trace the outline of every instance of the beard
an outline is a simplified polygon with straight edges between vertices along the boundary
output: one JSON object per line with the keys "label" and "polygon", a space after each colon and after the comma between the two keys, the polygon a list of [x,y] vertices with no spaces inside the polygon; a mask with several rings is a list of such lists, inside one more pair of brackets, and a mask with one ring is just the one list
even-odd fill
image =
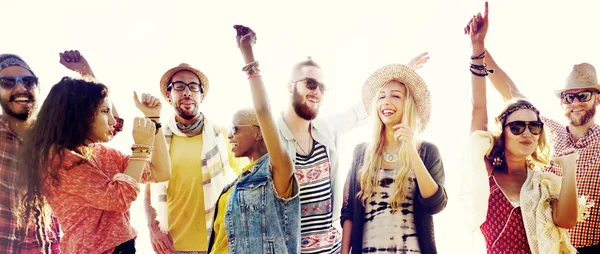
{"label": "beard", "polygon": [[190,99],[181,99],[183,100],[179,100],[176,104],[175,107],[177,114],[177,115],[186,120],[191,120],[198,116],[199,112],[197,105],[197,102],[193,110],[186,110],[182,109],[182,107],[181,103],[185,101],[193,101]]}
{"label": "beard", "polygon": [[296,87],[294,87],[293,92],[292,105],[297,115],[303,119],[310,121],[316,118],[318,113],[318,109],[313,109],[306,104],[307,103],[302,103],[302,99],[303,99],[299,93],[298,92]]}
{"label": "beard", "polygon": [[[1,106],[4,113],[22,121],[26,121],[31,120],[32,116],[36,112],[37,106],[37,101],[32,97],[34,96],[30,93],[18,93],[20,94],[15,94],[10,97],[9,101],[3,100],[5,99],[0,99],[0,106]],[[12,110],[9,104],[14,101],[14,99],[18,96],[27,96],[31,102],[32,103],[32,107],[27,107],[20,112],[16,112]]]}
{"label": "beard", "polygon": [[572,116],[568,111],[565,115],[570,121],[570,123],[574,126],[581,126],[585,125],[595,116],[596,110],[596,105],[593,105],[590,109],[586,110],[585,111],[584,115],[578,118],[577,116]]}

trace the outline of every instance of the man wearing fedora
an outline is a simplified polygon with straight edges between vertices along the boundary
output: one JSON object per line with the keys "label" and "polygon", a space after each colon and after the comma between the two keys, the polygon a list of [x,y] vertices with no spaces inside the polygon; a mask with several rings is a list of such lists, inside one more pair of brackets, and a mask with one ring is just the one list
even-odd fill
{"label": "man wearing fedora", "polygon": [[[583,222],[578,222],[575,227],[569,230],[571,244],[581,253],[600,253],[600,201],[600,126],[595,123],[596,108],[600,103],[600,87],[595,67],[588,63],[575,64],[570,74],[567,78],[563,88],[555,91],[555,95],[560,101],[565,116],[569,122],[567,127],[557,121],[542,117],[543,121],[550,131],[553,148],[552,160],[568,148],[578,150],[579,156],[576,175],[578,194],[586,197],[590,205],[588,216]],[[508,75],[499,67],[487,50],[480,55],[486,58],[487,69],[494,69],[493,74],[488,76],[497,91],[503,96],[504,100],[510,100],[516,98],[525,98]],[[480,19],[480,24],[475,29],[484,36],[488,28],[487,19]],[[547,170],[562,177],[562,170],[556,163],[552,163]],[[486,13],[488,12],[486,3]]]}
{"label": "man wearing fedora", "polygon": [[[169,70],[161,77],[160,84],[161,92],[167,102],[173,106],[174,115],[163,121],[165,135],[169,149],[172,168],[172,176],[169,182],[146,185],[145,206],[153,249],[158,253],[206,253],[216,201],[224,186],[234,180],[236,175],[232,168],[237,170],[247,164],[247,160],[236,159],[230,151],[227,139],[227,130],[215,124],[199,111],[199,106],[207,96],[210,87],[208,78],[200,71],[187,64],[182,64]],[[162,119],[150,116],[151,120],[158,121]]]}
{"label": "man wearing fedora", "polygon": [[[278,118],[278,125],[282,141],[285,145],[295,165],[295,173],[300,186],[301,214],[301,253],[339,253],[341,245],[341,236],[338,230],[341,226],[339,222],[341,207],[341,202],[334,202],[334,196],[342,197],[340,192],[336,196],[335,189],[340,191],[345,179],[338,180],[337,174],[338,166],[338,144],[340,136],[361,125],[368,121],[368,116],[363,105],[359,103],[341,114],[324,117],[318,117],[321,102],[327,90],[326,86],[323,82],[324,77],[320,66],[310,58],[294,65],[288,83],[288,89],[290,96],[290,103],[287,108]],[[420,68],[428,59],[427,53],[423,53],[414,58],[409,64],[414,70]]]}

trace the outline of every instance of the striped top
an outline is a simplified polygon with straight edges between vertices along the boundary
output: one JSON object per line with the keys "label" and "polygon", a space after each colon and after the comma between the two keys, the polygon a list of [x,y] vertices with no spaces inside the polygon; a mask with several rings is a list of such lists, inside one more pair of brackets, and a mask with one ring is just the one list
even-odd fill
{"label": "striped top", "polygon": [[296,154],[296,159],[295,166],[296,170],[295,174],[299,183],[300,189],[301,215],[301,253],[338,253],[341,245],[341,235],[332,224],[332,189],[330,177],[330,164],[326,148],[325,146],[315,141],[311,152],[307,155]]}

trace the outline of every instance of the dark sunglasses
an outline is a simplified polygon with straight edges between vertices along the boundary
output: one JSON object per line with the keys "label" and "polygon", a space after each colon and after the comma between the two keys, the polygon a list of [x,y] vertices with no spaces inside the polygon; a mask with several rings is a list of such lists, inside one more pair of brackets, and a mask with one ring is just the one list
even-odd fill
{"label": "dark sunglasses", "polygon": [[169,86],[169,88],[171,88],[177,91],[184,91],[187,86],[192,92],[199,92],[204,93],[204,91],[203,87],[199,84],[194,82],[187,84],[183,82],[179,81],[175,81],[177,82],[172,82]]}
{"label": "dark sunglasses", "polygon": [[311,90],[316,90],[317,88],[318,87],[322,93],[324,93],[326,89],[326,86],[322,83],[319,82],[313,78],[309,78],[308,77],[304,78],[294,81],[294,85],[295,84],[299,82],[306,81],[306,87]]}
{"label": "dark sunglasses", "polygon": [[20,82],[21,82],[25,89],[32,89],[37,87],[38,85],[38,77],[34,76],[3,76],[1,77],[0,78],[0,86],[4,89],[13,89]]}
{"label": "dark sunglasses", "polygon": [[230,128],[230,134],[233,135],[237,133],[239,131],[240,127],[257,127],[261,128],[257,125],[232,125]]}
{"label": "dark sunglasses", "polygon": [[509,123],[505,124],[505,127],[508,126],[512,134],[517,135],[521,135],[525,130],[528,126],[530,132],[534,135],[538,135],[542,132],[543,128],[543,123],[539,121],[532,121],[528,122],[524,121],[514,121]]}
{"label": "dark sunglasses", "polygon": [[563,104],[571,104],[573,103],[575,98],[580,102],[586,102],[590,100],[593,94],[597,93],[596,92],[590,91],[581,91],[583,92],[575,93],[564,93],[561,95],[561,99]]}

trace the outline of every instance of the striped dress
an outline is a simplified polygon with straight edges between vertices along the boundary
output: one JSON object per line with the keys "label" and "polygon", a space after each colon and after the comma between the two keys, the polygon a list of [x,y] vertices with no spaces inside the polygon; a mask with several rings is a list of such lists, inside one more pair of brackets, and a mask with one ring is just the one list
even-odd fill
{"label": "striped dress", "polygon": [[295,174],[300,186],[301,218],[301,253],[338,253],[341,245],[341,235],[332,224],[332,198],[330,174],[330,164],[327,152],[325,146],[315,141],[311,152],[307,155],[296,154],[296,160],[295,164],[296,170]]}

